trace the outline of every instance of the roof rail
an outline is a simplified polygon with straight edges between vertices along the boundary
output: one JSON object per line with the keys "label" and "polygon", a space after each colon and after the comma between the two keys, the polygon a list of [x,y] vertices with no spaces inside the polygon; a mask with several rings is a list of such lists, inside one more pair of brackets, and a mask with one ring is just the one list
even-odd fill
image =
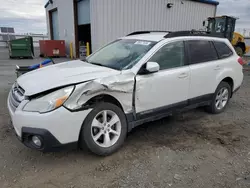
{"label": "roof rail", "polygon": [[221,33],[212,33],[205,31],[193,30],[189,30],[191,31],[179,31],[171,32],[164,36],[164,38],[180,37],[185,36],[202,36],[213,37],[224,38],[224,35]]}
{"label": "roof rail", "polygon": [[154,32],[159,32],[170,33],[170,31],[138,31],[131,33],[126,36],[137,35],[142,34],[146,34]]}
{"label": "roof rail", "polygon": [[225,38],[224,34],[222,33],[213,33],[205,31],[199,30],[185,30],[183,31],[138,31],[131,33],[126,36],[129,36],[134,35],[147,34],[155,32],[168,33],[163,37],[166,38],[180,37],[189,36],[205,36],[210,37]]}

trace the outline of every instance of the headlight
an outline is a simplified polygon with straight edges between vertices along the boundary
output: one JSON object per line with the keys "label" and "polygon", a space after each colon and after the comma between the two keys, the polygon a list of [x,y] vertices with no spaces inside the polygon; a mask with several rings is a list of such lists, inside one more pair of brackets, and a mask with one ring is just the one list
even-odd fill
{"label": "headlight", "polygon": [[23,111],[36,112],[44,113],[47,112],[51,111],[63,105],[64,103],[68,98],[72,92],[74,88],[74,86],[70,86],[70,87],[63,88],[59,90],[55,91],[44,96],[36,99],[34,99],[29,102],[24,106]]}

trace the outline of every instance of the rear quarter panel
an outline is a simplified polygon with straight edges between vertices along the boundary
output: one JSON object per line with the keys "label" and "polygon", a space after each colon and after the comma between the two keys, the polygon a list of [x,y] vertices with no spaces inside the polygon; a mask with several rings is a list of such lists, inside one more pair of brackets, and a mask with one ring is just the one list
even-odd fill
{"label": "rear quarter panel", "polygon": [[238,56],[233,55],[233,56],[224,59],[218,60],[218,64],[219,63],[221,67],[220,71],[216,76],[216,82],[217,82],[215,87],[214,90],[215,91],[217,87],[223,79],[229,77],[233,79],[233,91],[241,85],[243,80],[243,74],[242,67],[238,62]]}

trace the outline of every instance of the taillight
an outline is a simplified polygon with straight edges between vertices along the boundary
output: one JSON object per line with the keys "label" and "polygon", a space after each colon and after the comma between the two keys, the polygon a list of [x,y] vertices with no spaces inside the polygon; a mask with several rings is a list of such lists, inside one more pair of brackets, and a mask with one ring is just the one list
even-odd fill
{"label": "taillight", "polygon": [[242,65],[246,64],[245,63],[245,62],[240,56],[238,59],[238,63]]}

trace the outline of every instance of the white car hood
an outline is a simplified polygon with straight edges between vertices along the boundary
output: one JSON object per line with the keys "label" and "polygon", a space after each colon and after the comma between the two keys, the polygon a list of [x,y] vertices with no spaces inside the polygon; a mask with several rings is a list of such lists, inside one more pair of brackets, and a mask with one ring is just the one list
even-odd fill
{"label": "white car hood", "polygon": [[25,96],[29,96],[58,87],[79,83],[95,79],[120,74],[121,72],[116,70],[100,66],[87,63],[80,60],[75,60],[45,67],[29,72],[21,76],[17,79],[17,83],[25,90]]}

